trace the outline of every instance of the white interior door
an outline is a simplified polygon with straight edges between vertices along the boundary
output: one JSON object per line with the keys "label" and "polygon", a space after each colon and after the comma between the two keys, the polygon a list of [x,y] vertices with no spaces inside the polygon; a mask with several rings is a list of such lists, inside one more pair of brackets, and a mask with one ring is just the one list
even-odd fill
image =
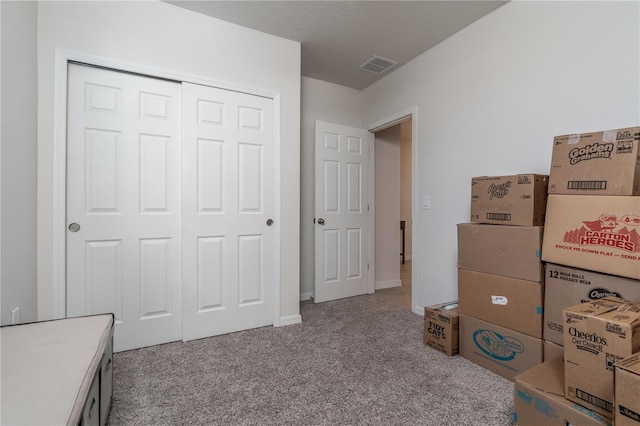
{"label": "white interior door", "polygon": [[315,121],[315,212],[315,302],[320,302],[369,293],[370,289],[369,274],[369,259],[370,217],[368,197],[369,191],[369,163],[373,140],[373,134],[363,129],[353,128],[325,122]]}
{"label": "white interior door", "polygon": [[183,280],[184,316],[183,339],[188,340],[273,324],[274,275],[276,270],[275,235],[278,225],[274,222],[276,210],[275,195],[274,105],[272,99],[198,85],[183,83],[183,182]]}
{"label": "white interior door", "polygon": [[67,171],[67,207],[66,271],[67,317],[108,312],[115,313],[114,350],[119,351],[178,340],[182,334],[180,263],[180,84],[102,69],[70,64],[68,72]]}

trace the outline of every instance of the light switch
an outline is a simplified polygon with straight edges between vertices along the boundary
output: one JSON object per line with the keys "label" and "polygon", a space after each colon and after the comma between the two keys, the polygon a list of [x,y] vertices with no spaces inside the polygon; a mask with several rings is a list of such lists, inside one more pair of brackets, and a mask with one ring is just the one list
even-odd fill
{"label": "light switch", "polygon": [[423,209],[430,209],[431,207],[431,203],[430,196],[428,195],[424,195],[423,198]]}

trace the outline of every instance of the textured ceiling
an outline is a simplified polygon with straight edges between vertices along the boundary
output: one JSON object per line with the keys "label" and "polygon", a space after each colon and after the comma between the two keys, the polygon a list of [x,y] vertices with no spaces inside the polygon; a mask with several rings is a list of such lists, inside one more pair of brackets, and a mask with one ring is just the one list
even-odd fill
{"label": "textured ceiling", "polygon": [[[266,0],[256,1],[188,0],[166,1],[171,4],[256,30],[300,42],[302,47],[302,75],[309,77],[358,89],[363,89],[502,5],[507,2],[478,0],[468,1],[363,1],[278,1]],[[378,55],[399,63],[385,74],[377,75],[357,68],[374,55]]]}

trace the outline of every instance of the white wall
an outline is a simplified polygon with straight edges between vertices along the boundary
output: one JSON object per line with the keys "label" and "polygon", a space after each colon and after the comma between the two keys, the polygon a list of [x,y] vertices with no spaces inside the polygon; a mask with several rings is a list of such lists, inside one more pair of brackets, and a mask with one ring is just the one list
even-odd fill
{"label": "white wall", "polygon": [[280,94],[280,123],[282,182],[281,190],[282,232],[281,260],[281,317],[288,321],[299,315],[299,307],[300,151],[300,43],[271,36],[201,15],[166,3],[153,1],[135,2],[109,2],[40,2],[38,10],[38,245],[38,313],[41,320],[53,316],[53,282],[54,264],[52,219],[54,206],[53,176],[54,92],[54,56],[56,48],[86,53],[129,63]]}
{"label": "white wall", "polygon": [[414,225],[417,235],[413,253],[418,273],[412,277],[418,288],[414,306],[425,306],[454,299],[457,295],[457,246],[456,223],[469,221],[471,176],[533,172],[549,174],[553,135],[617,128],[640,124],[640,79],[639,56],[640,2],[542,2],[512,1],[493,12],[363,91],[363,117],[365,123],[372,123],[414,106],[418,107],[418,122],[414,140],[418,142],[417,174],[418,196],[431,195],[431,210],[419,209]]}
{"label": "white wall", "polygon": [[37,2],[13,2],[1,1],[0,5],[1,15],[1,103],[2,107],[1,128],[1,219],[0,223],[1,247],[0,277],[1,287],[1,325],[10,324],[12,309],[19,307],[21,322],[35,321],[37,317],[36,290],[36,130],[37,122],[36,41]]}
{"label": "white wall", "polygon": [[300,244],[301,248],[301,299],[308,299],[313,295],[314,289],[315,260],[314,255],[314,234],[315,226],[313,222],[314,214],[315,151],[314,132],[316,120],[360,128],[362,123],[362,119],[360,103],[360,91],[310,78],[302,77],[301,138],[301,226],[300,230],[301,238]]}
{"label": "white wall", "polygon": [[401,200],[400,194],[401,186],[400,172],[401,158],[401,128],[399,124],[375,133],[375,272],[375,289],[379,289],[400,286],[401,240],[400,220]]}

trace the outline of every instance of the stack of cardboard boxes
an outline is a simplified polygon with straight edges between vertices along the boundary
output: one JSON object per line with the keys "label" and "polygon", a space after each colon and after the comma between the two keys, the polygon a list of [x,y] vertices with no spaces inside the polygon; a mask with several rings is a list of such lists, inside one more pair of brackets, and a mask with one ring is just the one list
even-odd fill
{"label": "stack of cardboard boxes", "polygon": [[[472,178],[471,223],[458,224],[458,309],[446,312],[439,306],[425,308],[425,344],[453,355],[458,337],[451,331],[459,321],[459,350],[461,355],[507,378],[514,378],[515,424],[522,425],[627,425],[640,426],[640,126],[586,134],[557,136],[554,141],[550,176],[526,175]],[[446,344],[435,342],[438,336],[447,338]],[[452,325],[446,330],[437,320]]]}
{"label": "stack of cardboard boxes", "polygon": [[543,266],[540,258],[547,193],[548,175],[522,174],[512,176],[482,177],[472,178],[471,223],[458,224],[458,298],[460,318],[460,355],[509,379],[542,361],[542,340],[544,277]]}
{"label": "stack of cardboard boxes", "polygon": [[542,260],[546,262],[544,320],[544,346],[545,362],[516,377],[515,392],[515,422],[520,425],[559,424],[607,425],[614,419],[616,425],[640,425],[640,359],[632,353],[640,351],[640,303],[625,300],[640,300],[640,172],[639,142],[640,127],[585,134],[557,136],[554,142],[542,255]]}

